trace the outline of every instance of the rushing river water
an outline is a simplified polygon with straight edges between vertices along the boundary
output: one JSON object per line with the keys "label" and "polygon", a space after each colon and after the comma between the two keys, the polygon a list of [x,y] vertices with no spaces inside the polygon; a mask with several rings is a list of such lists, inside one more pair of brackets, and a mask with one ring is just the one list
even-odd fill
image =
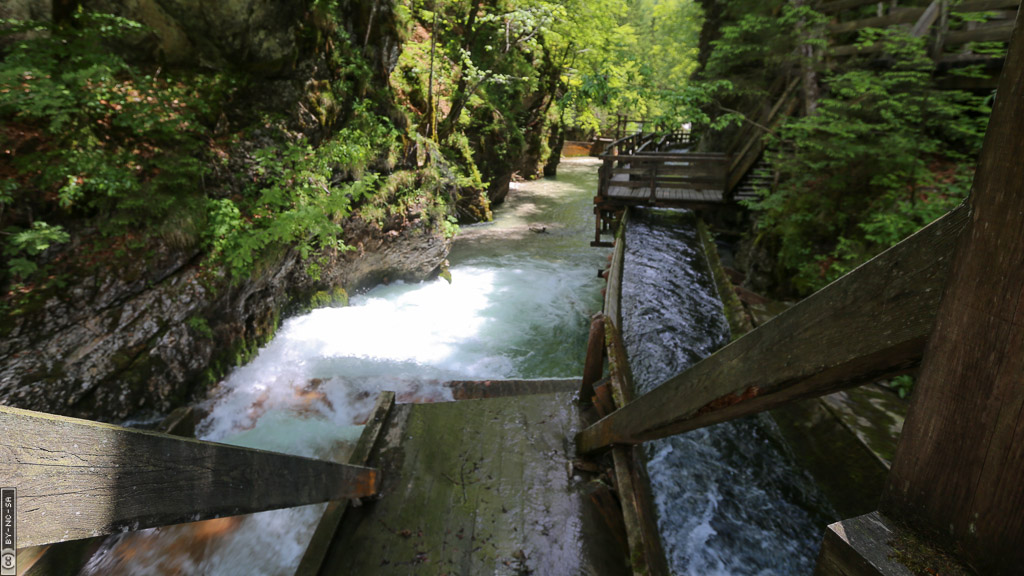
{"label": "rushing river water", "polygon": [[[379,391],[394,390],[400,402],[450,401],[450,391],[438,382],[459,379],[578,377],[582,370],[590,317],[600,310],[602,281],[597,272],[605,264],[607,251],[588,247],[593,224],[591,199],[596,186],[596,164],[590,160],[563,163],[558,177],[520,185],[496,213],[496,222],[464,227],[450,256],[452,284],[441,279],[415,284],[395,283],[352,297],[349,307],[325,308],[285,321],[272,342],[248,365],[235,369],[207,401],[208,416],[199,424],[198,435],[203,439],[325,458],[336,442],[356,439]],[[126,534],[107,544],[90,562],[85,574],[219,574],[229,575],[288,574],[294,571],[324,505],[316,505]]]}
{"label": "rushing river water", "polygon": [[[336,443],[355,440],[379,390],[396,390],[400,402],[450,401],[450,392],[438,382],[456,379],[578,377],[582,370],[590,316],[600,310],[602,281],[596,272],[605,266],[608,251],[588,247],[593,221],[591,200],[597,184],[594,160],[563,162],[558,179],[519,184],[491,223],[464,228],[450,256],[452,280],[382,286],[352,298],[349,307],[325,308],[285,321],[273,341],[248,365],[236,369],[212,392],[197,432],[203,439],[325,458]],[[821,530],[807,503],[814,490],[786,460],[762,421],[754,420],[693,433],[650,445],[650,470],[666,546],[678,574],[807,574]],[[296,566],[324,505],[316,505],[125,534],[110,540],[88,565],[85,574],[209,574],[226,575],[291,574]],[[695,251],[691,217],[674,241],[659,225],[637,224],[650,234],[652,248],[631,240],[640,253],[655,255],[654,261],[632,254],[628,273],[649,284],[630,283],[652,291],[643,299],[624,302],[628,324],[642,318],[650,331],[628,334],[646,343],[634,370],[646,387],[702,357],[727,340],[715,295]],[[675,260],[663,260],[654,244],[676,251]],[[666,325],[664,310],[675,310]]]}
{"label": "rushing river water", "polygon": [[[734,575],[779,576],[811,575],[824,526],[833,519],[828,504],[807,473],[793,463],[769,416],[763,415],[725,423],[645,444],[661,537],[674,573],[705,576]],[[694,215],[688,212],[634,211],[627,235],[622,304],[624,338],[637,387],[642,394],[729,342],[729,330],[697,235]]]}

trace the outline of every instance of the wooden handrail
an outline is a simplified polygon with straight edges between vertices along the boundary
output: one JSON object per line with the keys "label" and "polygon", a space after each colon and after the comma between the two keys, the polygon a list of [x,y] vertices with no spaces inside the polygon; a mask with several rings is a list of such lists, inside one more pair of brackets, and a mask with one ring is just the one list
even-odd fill
{"label": "wooden handrail", "polygon": [[903,8],[905,9],[896,10],[887,15],[846,22],[830,24],[825,27],[834,35],[860,30],[866,28],[880,28],[898,24],[915,23],[926,10],[923,8]]}
{"label": "wooden handrail", "polygon": [[656,162],[698,160],[705,162],[729,162],[730,156],[726,154],[710,153],[696,153],[692,154],[688,153],[675,154],[655,153],[648,154],[626,155],[619,154],[603,155],[602,158],[606,160],[625,160],[638,163],[649,162]]}
{"label": "wooden handrail", "polygon": [[773,408],[796,399],[818,396],[904,371],[918,362],[932,326],[949,269],[950,256],[970,215],[966,207],[962,206],[768,322],[579,433],[576,440],[579,453],[590,453],[616,444],[633,444],[676,434]]}
{"label": "wooden handrail", "polygon": [[380,479],[378,470],[114,426],[107,424],[0,406],[0,429],[4,430],[4,441],[0,449],[0,485],[18,488],[18,547],[28,547],[119,532],[342,499],[371,496],[377,493]]}

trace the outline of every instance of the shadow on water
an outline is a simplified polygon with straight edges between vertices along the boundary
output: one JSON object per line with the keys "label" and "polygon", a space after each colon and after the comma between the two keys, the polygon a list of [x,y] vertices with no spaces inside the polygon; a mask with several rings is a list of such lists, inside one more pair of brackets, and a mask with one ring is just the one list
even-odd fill
{"label": "shadow on water", "polygon": [[[646,444],[645,448],[662,538],[673,571],[678,574],[784,576],[811,574],[824,527],[835,515],[807,473],[794,463],[769,416],[761,415],[722,424]],[[661,210],[639,210],[634,212],[626,239],[626,254],[622,303],[624,337],[636,383],[641,392],[654,387],[729,342],[729,331],[697,234],[693,213]]]}

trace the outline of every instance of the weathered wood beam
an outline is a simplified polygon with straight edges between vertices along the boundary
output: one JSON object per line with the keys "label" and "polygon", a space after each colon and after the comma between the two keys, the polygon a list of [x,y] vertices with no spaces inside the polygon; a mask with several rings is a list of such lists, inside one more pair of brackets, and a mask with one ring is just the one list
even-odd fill
{"label": "weathered wood beam", "polygon": [[[966,574],[964,570],[948,557],[920,540],[912,533],[877,512],[831,524],[827,527],[816,565],[814,576],[913,576],[917,574],[937,574],[952,576]],[[915,571],[910,570],[904,562],[914,565]]]}
{"label": "weathered wood beam", "polygon": [[680,153],[676,154],[666,153],[642,153],[637,155],[621,154],[615,154],[603,156],[605,160],[612,160],[627,161],[633,163],[649,163],[670,161],[671,162],[684,162],[692,160],[699,160],[709,162],[728,162],[730,159],[729,155],[720,153]]}
{"label": "weathered wood beam", "polygon": [[629,212],[628,207],[624,213],[617,232],[615,244],[609,269],[605,293],[604,305],[603,309],[605,314],[616,327],[621,326],[621,289],[625,249],[625,231],[629,218]]}
{"label": "weathered wood beam", "polygon": [[826,14],[833,14],[847,10],[873,4],[877,4],[877,0],[838,0],[831,2],[827,2],[816,8],[817,11]]}
{"label": "weathered wood beam", "polygon": [[894,25],[901,24],[915,23],[925,13],[925,9],[921,8],[902,8],[894,11],[887,15],[846,22],[829,24],[825,27],[832,35],[856,31],[866,28],[882,28]]}
{"label": "weathered wood beam", "polygon": [[342,499],[375,495],[380,480],[376,470],[259,450],[237,447],[0,406],[0,426],[5,440],[0,448],[0,485],[18,487],[18,547],[33,546],[124,531]]}
{"label": "weathered wood beam", "polygon": [[[753,167],[765,149],[766,145],[763,140],[763,130],[759,128],[732,162],[726,181],[724,193],[728,196],[737,187],[744,177]],[[763,126],[772,127],[779,122],[780,116],[785,117],[791,115],[799,103],[795,93],[796,88],[800,83],[800,77],[793,80],[762,122]]]}
{"label": "weathered wood beam", "polygon": [[925,35],[939,17],[941,12],[941,0],[934,0],[915,23],[910,32],[911,36],[916,37],[921,37]]}
{"label": "weathered wood beam", "polygon": [[950,11],[956,13],[986,12],[1008,8],[1014,8],[1019,6],[1020,0],[972,0],[950,7]]}
{"label": "weathered wood beam", "polygon": [[1007,22],[1001,22],[994,24],[977,28],[972,30],[952,31],[948,32],[945,38],[945,45],[958,45],[970,42],[1004,42],[1009,41],[1012,32],[1014,28],[1014,23],[1011,21]]}
{"label": "weathered wood beam", "polygon": [[994,576],[1020,574],[1024,561],[1024,495],[1020,480],[1024,475],[1024,269],[1024,138],[1024,15],[1018,15],[969,199],[973,216],[955,253],[950,277],[925,354],[889,479],[879,510],[944,544],[979,573]]}
{"label": "weathered wood beam", "polygon": [[584,454],[616,444],[631,444],[671,435],[765,410],[798,398],[818,396],[905,370],[920,360],[925,339],[930,332],[955,243],[969,215],[962,206],[753,331],[581,432],[577,437],[578,450]]}

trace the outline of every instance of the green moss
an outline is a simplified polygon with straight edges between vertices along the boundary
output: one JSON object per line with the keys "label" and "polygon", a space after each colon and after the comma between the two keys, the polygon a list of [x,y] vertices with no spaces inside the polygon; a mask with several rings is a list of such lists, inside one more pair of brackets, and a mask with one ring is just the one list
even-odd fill
{"label": "green moss", "polygon": [[340,287],[337,287],[329,291],[318,291],[310,298],[309,309],[313,309],[327,307],[344,307],[349,305],[349,296],[346,290]]}
{"label": "green moss", "polygon": [[710,232],[703,220],[698,219],[698,230],[706,257],[713,274],[713,278],[717,288],[724,313],[729,324],[733,340],[737,339],[753,329],[751,322],[745,311],[742,303],[736,294],[730,281],[721,263],[716,246]]}
{"label": "green moss", "polygon": [[935,545],[919,537],[916,533],[902,525],[896,538],[887,544],[895,551],[890,554],[889,558],[905,566],[916,576],[975,576],[974,572],[967,569],[949,554]]}

